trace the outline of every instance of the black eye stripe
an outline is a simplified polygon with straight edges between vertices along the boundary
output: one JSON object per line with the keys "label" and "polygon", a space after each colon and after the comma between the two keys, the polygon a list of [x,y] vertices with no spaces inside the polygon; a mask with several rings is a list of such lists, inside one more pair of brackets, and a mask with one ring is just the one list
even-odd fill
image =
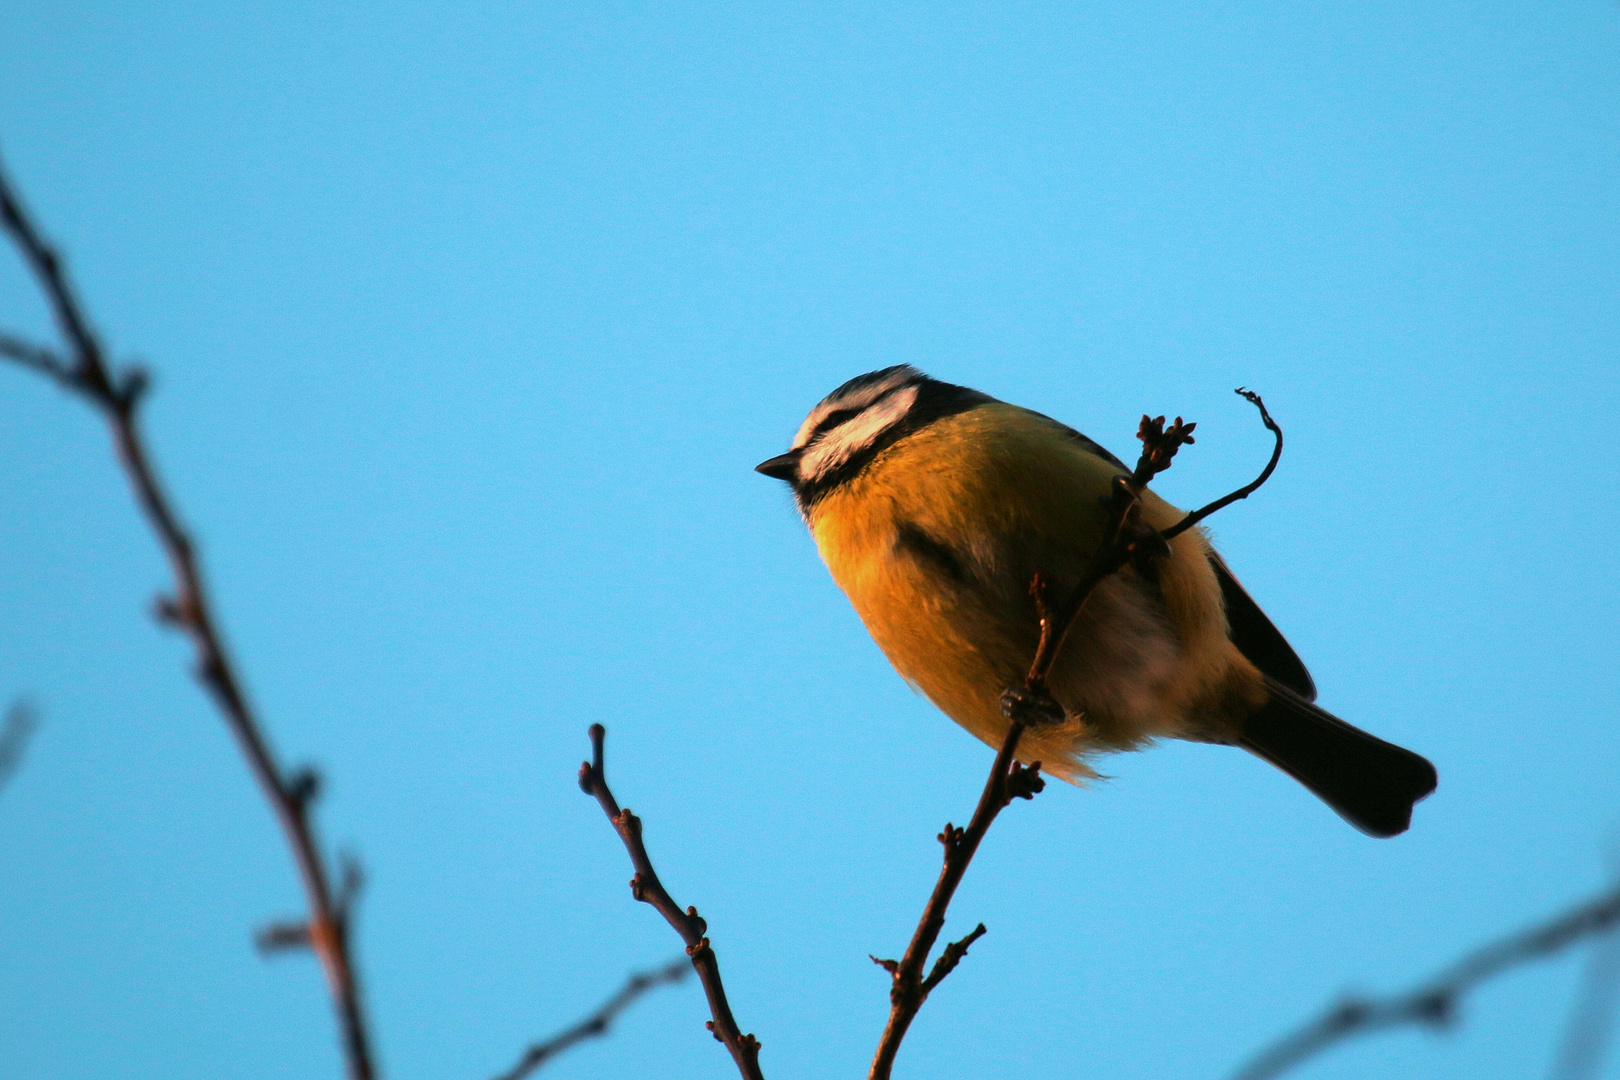
{"label": "black eye stripe", "polygon": [[858,407],[848,407],[834,410],[820,421],[812,432],[809,442],[813,442],[831,430],[841,425],[890,399],[895,393],[912,384],[906,383],[890,388],[878,397]]}
{"label": "black eye stripe", "polygon": [[[862,472],[877,455],[903,437],[936,421],[994,401],[992,397],[971,389],[934,380],[913,371],[910,377],[887,389],[881,396],[861,406],[834,409],[818,421],[810,434],[798,448],[801,454],[807,453],[833,429],[879,405],[893,394],[913,389],[915,396],[906,409],[859,446],[848,446],[844,456],[822,461],[811,475],[801,474],[794,480],[794,492],[802,512],[808,515],[812,507],[825,495]],[[860,378],[829,395],[828,404],[835,403],[870,387],[875,377],[892,375],[896,368]]]}
{"label": "black eye stripe", "polygon": [[830,413],[818,423],[812,434],[813,439],[857,416],[869,406],[859,408],[848,408],[836,410]]}

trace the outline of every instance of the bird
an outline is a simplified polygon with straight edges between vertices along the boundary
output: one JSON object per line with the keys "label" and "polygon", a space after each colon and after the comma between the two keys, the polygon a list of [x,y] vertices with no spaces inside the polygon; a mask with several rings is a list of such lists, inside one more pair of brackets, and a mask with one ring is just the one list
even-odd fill
{"label": "bird", "polygon": [[[846,381],[809,411],[787,451],[758,464],[755,471],[787,483],[827,567],[880,649],[906,681],[971,734],[999,749],[1009,729],[1002,694],[1021,685],[1039,641],[1039,617],[1031,585],[1037,574],[1058,596],[1077,586],[1110,527],[1109,492],[1132,471],[1097,442],[1047,416],[897,364]],[[1164,737],[1240,747],[1286,772],[1364,834],[1387,838],[1408,830],[1414,804],[1436,789],[1437,772],[1426,758],[1354,727],[1316,705],[1316,687],[1303,662],[1218,555],[1201,527],[1176,534],[1160,559],[1134,562],[1104,579],[1088,597],[1052,667],[1047,687],[1063,718],[1030,727],[1017,747],[1019,761],[1080,786],[1099,776],[1091,762],[1102,753],[1140,749]],[[1141,522],[1161,531],[1185,516],[1151,490],[1142,490]]]}

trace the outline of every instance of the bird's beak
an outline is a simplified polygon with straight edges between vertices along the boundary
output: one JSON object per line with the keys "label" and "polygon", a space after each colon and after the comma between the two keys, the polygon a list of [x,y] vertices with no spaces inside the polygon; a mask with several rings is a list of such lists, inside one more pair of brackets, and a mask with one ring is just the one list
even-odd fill
{"label": "bird's beak", "polygon": [[767,460],[756,466],[755,471],[769,477],[790,482],[796,477],[798,454],[791,451]]}

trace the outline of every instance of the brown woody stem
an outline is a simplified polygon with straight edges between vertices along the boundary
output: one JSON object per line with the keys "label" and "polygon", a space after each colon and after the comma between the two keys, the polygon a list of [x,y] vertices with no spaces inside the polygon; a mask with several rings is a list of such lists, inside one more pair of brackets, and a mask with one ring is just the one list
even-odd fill
{"label": "brown woody stem", "polygon": [[616,1017],[643,995],[661,985],[677,983],[689,975],[692,969],[687,957],[682,956],[655,970],[632,975],[621,989],[589,1016],[547,1040],[530,1046],[513,1067],[498,1076],[494,1080],[522,1080],[580,1042],[605,1036]]}
{"label": "brown woody stem", "polygon": [[1166,430],[1163,417],[1143,417],[1138,434],[1145,447],[1132,475],[1116,477],[1111,496],[1111,518],[1103,540],[1080,582],[1055,612],[1048,610],[1047,588],[1038,577],[1034,585],[1042,635],[1026,681],[1026,690],[1043,693],[1055,659],[1086,602],[1100,582],[1115,573],[1140,554],[1168,554],[1168,542],[1221,509],[1252,494],[1268,480],[1279,463],[1284,437],[1258,394],[1240,387],[1235,392],[1256,406],[1267,429],[1275,435],[1274,450],[1264,469],[1254,481],[1188,514],[1168,529],[1159,532],[1139,522],[1140,498],[1148,483],[1159,473],[1168,469],[1179,446],[1196,441],[1190,435],[1197,425],[1183,423],[1180,417]]}
{"label": "brown woody stem", "polygon": [[1048,695],[1048,681],[1055,659],[1085,603],[1101,582],[1138,556],[1168,555],[1168,540],[1222,507],[1251,493],[1269,478],[1281,453],[1281,434],[1256,394],[1238,391],[1260,409],[1267,427],[1277,434],[1277,445],[1269,465],[1255,482],[1192,514],[1163,535],[1140,522],[1140,497],[1151,479],[1169,468],[1179,448],[1194,442],[1195,424],[1143,416],[1137,434],[1144,448],[1133,473],[1116,477],[1109,498],[1109,515],[1102,541],[1077,586],[1054,607],[1049,580],[1037,573],[1030,585],[1040,629],[1036,652],[1021,690],[1009,690],[1002,703],[1010,724],[974,815],[966,830],[948,824],[939,838],[945,847],[944,866],[906,953],[900,961],[873,959],[892,975],[891,1013],[869,1073],[869,1080],[888,1080],[904,1035],[928,995],[955,966],[985,930],[982,924],[964,939],[946,946],[926,981],[921,971],[942,929],[951,899],[988,828],[1013,797],[1031,798],[1042,786],[1039,761],[1025,768],[1016,762],[1016,748],[1029,724],[1063,717],[1062,708]]}
{"label": "brown woody stem", "polygon": [[187,633],[196,651],[196,675],[215,702],[239,744],[253,774],[276,815],[297,865],[309,906],[307,940],[322,962],[340,1027],[349,1076],[354,1080],[372,1080],[374,1067],[349,940],[349,906],[335,901],[308,809],[308,800],[278,764],[223,645],[192,539],[180,523],[150,461],[138,421],[138,407],[148,380],[142,369],[131,367],[116,378],[55,253],[29,218],[4,173],[0,169],[0,220],[39,282],[69,349],[70,361],[8,335],[0,335],[0,355],[46,375],[99,409],[108,420],[121,460],[141,506],[168,557],[175,578],[175,596],[159,600],[159,617]]}
{"label": "brown woody stem", "polygon": [[1349,998],[1327,1008],[1320,1016],[1263,1050],[1233,1076],[1233,1080],[1272,1080],[1338,1043],[1374,1032],[1405,1026],[1445,1027],[1456,1019],[1463,998],[1478,985],[1509,969],[1554,954],[1584,939],[1620,930],[1620,889],[1613,889],[1546,922],[1484,946],[1460,959],[1434,979],[1407,992],[1383,998]]}
{"label": "brown woody stem", "polygon": [[727,1001],[717,958],[706,935],[707,925],[694,906],[682,910],[661,883],[643,842],[641,820],[627,809],[621,809],[605,779],[604,759],[605,727],[595,723],[588,729],[592,745],[592,760],[581,764],[578,781],[582,790],[597,800],[631,857],[636,872],[630,882],[633,898],[652,905],[681,937],[704,988],[712,1016],[708,1029],[726,1046],[744,1080],[764,1080],[758,1061],[760,1044],[754,1035],[741,1033]]}
{"label": "brown woody stem", "polygon": [[969,825],[961,830],[948,823],[939,838],[945,849],[942,870],[903,958],[891,970],[891,1012],[869,1072],[869,1080],[887,1080],[908,1028],[931,991],[955,967],[971,943],[985,932],[982,925],[961,941],[948,946],[926,981],[921,972],[945,924],[947,909],[982,839],[1001,810],[1015,797],[1030,798],[1042,788],[1038,762],[1026,767],[1018,764],[1014,757],[1026,724],[1014,718],[1009,727]]}
{"label": "brown woody stem", "polygon": [[1263,424],[1273,433],[1275,439],[1273,452],[1266,466],[1254,481],[1188,514],[1178,523],[1161,533],[1167,542],[1217,511],[1234,502],[1248,497],[1269,479],[1279,462],[1283,447],[1283,433],[1268,412],[1260,395],[1243,387],[1238,387],[1234,392],[1256,406],[1260,413]]}

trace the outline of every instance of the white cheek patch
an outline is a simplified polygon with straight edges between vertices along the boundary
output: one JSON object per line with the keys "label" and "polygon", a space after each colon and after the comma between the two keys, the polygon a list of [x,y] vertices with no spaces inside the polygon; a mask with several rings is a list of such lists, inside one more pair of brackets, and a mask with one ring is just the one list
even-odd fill
{"label": "white cheek patch", "polygon": [[850,420],[829,431],[805,450],[798,463],[799,476],[803,482],[813,482],[845,462],[853,455],[870,445],[886,430],[904,418],[915,404],[919,389],[913,385],[896,391]]}
{"label": "white cheek patch", "polygon": [[824,400],[813,409],[799,429],[790,447],[793,451],[804,447],[809,441],[819,424],[835,411],[859,411],[877,401],[897,386],[917,377],[917,371],[908,367],[901,367],[885,378],[846,395],[836,395]]}

